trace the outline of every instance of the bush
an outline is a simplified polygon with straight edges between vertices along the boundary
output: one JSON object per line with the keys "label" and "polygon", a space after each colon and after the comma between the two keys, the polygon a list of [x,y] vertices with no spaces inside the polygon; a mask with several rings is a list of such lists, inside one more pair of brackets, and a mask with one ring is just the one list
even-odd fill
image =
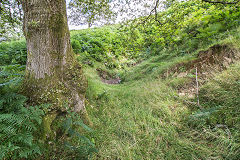
{"label": "bush", "polygon": [[0,62],[0,66],[5,65],[16,64],[25,65],[26,63],[27,57],[27,53],[26,42],[24,41],[12,41],[10,42],[4,42],[0,43],[0,57],[1,61]]}
{"label": "bush", "polygon": [[[72,31],[73,35],[71,38],[73,48],[76,54],[79,54],[80,58],[77,58],[83,63],[92,65],[96,62],[100,62],[104,64],[109,68],[119,68],[122,59],[134,59],[138,58],[139,50],[142,40],[138,38],[142,35],[137,31],[133,33],[125,33],[127,31],[121,31],[116,24],[115,26],[110,26],[100,28],[88,29],[76,31]],[[134,33],[135,35],[133,38]]]}

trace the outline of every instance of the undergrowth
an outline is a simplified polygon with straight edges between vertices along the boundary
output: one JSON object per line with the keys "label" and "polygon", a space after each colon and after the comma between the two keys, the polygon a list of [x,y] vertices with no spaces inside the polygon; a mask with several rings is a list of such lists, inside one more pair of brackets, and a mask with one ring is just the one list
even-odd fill
{"label": "undergrowth", "polygon": [[23,95],[17,94],[18,87],[22,77],[22,74],[19,74],[23,71],[24,67],[17,65],[11,65],[2,67],[1,66],[0,75],[0,94],[1,92],[0,101],[0,138],[1,142],[0,147],[0,159],[8,159],[29,158],[33,156],[41,154],[39,143],[35,138],[34,140],[34,134],[37,130],[41,123],[42,117],[45,113],[38,107],[33,107],[31,106],[25,107],[26,102],[27,98]]}
{"label": "undergrowth", "polygon": [[80,115],[70,111],[66,116],[61,117],[61,121],[59,121],[49,128],[51,131],[54,127],[57,128],[56,139],[52,138],[44,139],[46,133],[45,133],[43,120],[49,112],[48,107],[51,104],[42,104],[38,106],[29,106],[27,102],[27,97],[19,93],[24,73],[25,67],[17,64],[1,66],[0,69],[0,159],[35,159],[40,157],[43,159],[59,159],[64,157],[67,159],[89,159],[91,155],[97,151],[94,144],[90,139],[90,137],[86,137],[84,134],[93,130],[84,124]]}
{"label": "undergrowth", "polygon": [[219,140],[219,143],[224,143],[228,145],[227,150],[229,150],[228,154],[224,157],[227,159],[236,159],[236,160],[240,158],[240,126],[240,107],[239,109],[240,103],[240,89],[239,91],[240,86],[239,84],[240,72],[239,74],[240,65],[238,61],[237,63],[228,68],[227,70],[215,75],[215,77],[201,87],[199,95],[200,97],[200,101],[204,109],[196,112],[191,116],[191,125],[197,128],[206,128],[206,126],[215,132],[215,136],[222,138],[222,141]]}

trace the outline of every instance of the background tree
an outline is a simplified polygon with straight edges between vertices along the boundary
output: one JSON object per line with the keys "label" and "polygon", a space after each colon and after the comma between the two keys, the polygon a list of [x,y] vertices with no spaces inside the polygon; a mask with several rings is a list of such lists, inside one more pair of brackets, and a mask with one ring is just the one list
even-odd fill
{"label": "background tree", "polygon": [[154,10],[156,13],[165,8],[170,6],[173,1],[169,1],[151,0],[148,1],[138,0],[129,1],[125,0],[71,0],[69,4],[69,17],[72,24],[80,25],[87,24],[89,28],[93,25],[99,25],[123,22],[129,20],[133,20],[139,17],[148,15],[151,11],[151,15]]}
{"label": "background tree", "polygon": [[11,38],[22,35],[21,34],[21,32],[22,18],[23,14],[21,9],[21,5],[19,1],[9,0],[0,0],[0,38],[1,36],[3,40],[8,40],[6,39]]}
{"label": "background tree", "polygon": [[109,0],[71,0],[68,7],[69,9],[69,15],[70,21],[72,24],[81,25],[87,24],[89,28],[93,25],[104,23],[108,23],[110,21],[114,21],[115,17],[116,14],[113,11],[113,5],[110,4]]}

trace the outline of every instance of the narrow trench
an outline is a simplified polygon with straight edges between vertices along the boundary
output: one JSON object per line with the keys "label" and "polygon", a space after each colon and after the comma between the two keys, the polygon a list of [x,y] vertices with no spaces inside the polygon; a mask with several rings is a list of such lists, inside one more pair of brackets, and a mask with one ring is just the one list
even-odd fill
{"label": "narrow trench", "polygon": [[97,70],[98,74],[101,79],[102,82],[108,84],[115,84],[113,85],[120,84],[121,82],[121,78],[117,76],[115,77],[111,75],[111,74],[106,71],[103,70],[99,68],[95,69]]}

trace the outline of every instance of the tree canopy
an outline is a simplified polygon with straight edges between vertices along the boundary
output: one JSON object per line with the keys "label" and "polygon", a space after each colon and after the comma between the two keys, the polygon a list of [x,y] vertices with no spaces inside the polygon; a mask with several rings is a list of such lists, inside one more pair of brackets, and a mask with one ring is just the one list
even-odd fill
{"label": "tree canopy", "polygon": [[[110,24],[122,22],[128,20],[133,20],[139,17],[150,17],[151,15],[155,15],[155,19],[160,25],[161,23],[159,20],[158,13],[161,12],[178,1],[176,0],[152,0],[148,1],[140,0],[134,0],[130,1],[126,0],[68,0],[68,12],[69,20],[71,24],[80,25],[86,24],[90,27],[93,25],[97,25]],[[9,30],[14,29],[14,32],[19,31],[23,16],[22,8],[21,5],[20,0],[1,0],[0,7],[0,17],[1,15],[0,24],[1,28],[0,32],[1,36],[6,35],[6,32],[9,32]],[[199,3],[203,2],[218,5],[238,5],[240,1],[238,0],[227,0],[219,1],[203,0],[199,1],[193,0]]]}
{"label": "tree canopy", "polygon": [[20,33],[21,32],[21,28],[20,27],[22,23],[23,14],[19,0],[1,0],[0,3],[0,37],[6,37],[12,34]]}

